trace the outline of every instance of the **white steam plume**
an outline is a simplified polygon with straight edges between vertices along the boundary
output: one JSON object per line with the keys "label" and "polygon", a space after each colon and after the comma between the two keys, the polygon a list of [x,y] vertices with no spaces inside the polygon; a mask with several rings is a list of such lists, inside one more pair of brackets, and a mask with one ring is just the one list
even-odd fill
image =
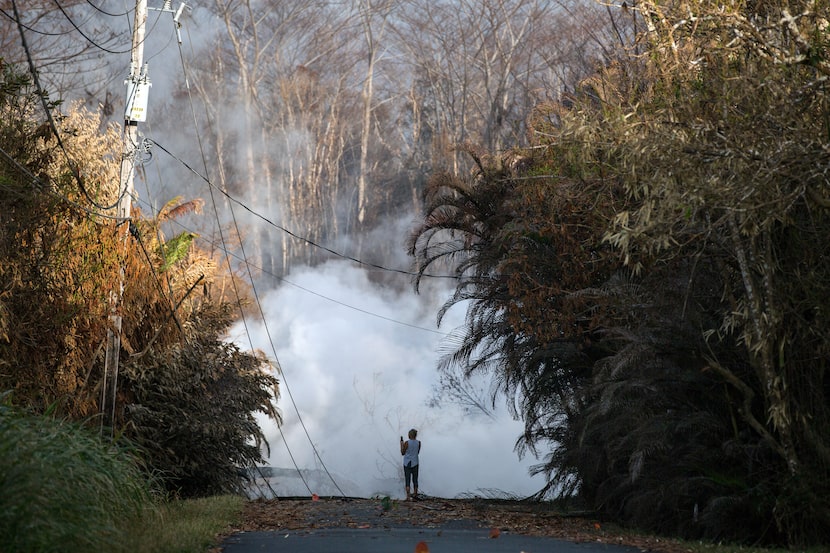
{"label": "white steam plume", "polygon": [[[309,495],[300,478],[290,478],[293,467],[286,444],[301,469],[318,469],[317,473],[306,473],[313,494],[370,497],[378,494],[403,497],[403,486],[399,440],[412,427],[417,428],[422,442],[420,492],[431,496],[454,497],[464,493],[485,494],[494,489],[515,496],[528,496],[543,487],[542,477],[529,477],[527,468],[537,460],[528,457],[520,461],[512,448],[523,427],[497,406],[494,418],[466,413],[460,406],[428,406],[438,374],[435,368],[443,335],[434,324],[438,303],[425,295],[381,289],[369,281],[365,271],[341,260],[312,269],[303,268],[293,271],[289,280],[298,286],[285,284],[265,297],[262,304],[281,367],[304,424],[325,466],[318,462],[283,382],[280,406],[284,419],[283,440],[273,423],[260,419],[271,446],[270,465],[289,469],[271,481],[277,495]],[[253,346],[272,355],[270,343],[262,324],[248,322]],[[449,330],[462,323],[464,312],[449,312],[444,323]],[[248,346],[241,325],[234,329],[236,342]],[[314,295],[309,290],[362,310],[355,310]],[[330,472],[341,490],[336,490],[321,468]],[[390,319],[423,328],[397,324]]]}

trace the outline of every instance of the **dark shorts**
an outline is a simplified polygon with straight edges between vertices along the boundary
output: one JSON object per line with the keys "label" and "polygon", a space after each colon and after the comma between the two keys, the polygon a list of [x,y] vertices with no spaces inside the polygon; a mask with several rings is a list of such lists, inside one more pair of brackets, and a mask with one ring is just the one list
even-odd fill
{"label": "dark shorts", "polygon": [[411,466],[404,466],[405,486],[409,487],[411,481],[415,488],[419,487],[418,486],[418,479],[419,465]]}

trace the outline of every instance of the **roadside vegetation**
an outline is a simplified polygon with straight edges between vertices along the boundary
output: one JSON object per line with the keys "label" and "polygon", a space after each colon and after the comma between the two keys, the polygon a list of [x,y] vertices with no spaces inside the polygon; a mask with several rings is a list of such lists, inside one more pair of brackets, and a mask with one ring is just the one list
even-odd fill
{"label": "roadside vegetation", "polygon": [[129,551],[122,548],[121,538],[130,528],[133,520],[140,519],[153,511],[155,499],[147,477],[136,464],[136,458],[129,452],[107,444],[97,435],[77,424],[58,420],[45,416],[34,416],[20,412],[6,405],[0,405],[0,514],[0,533],[3,551],[75,552],[102,551]]}
{"label": "roadside vegetation", "polygon": [[[457,285],[438,318],[458,303],[468,305],[466,326],[438,368],[460,397],[470,374],[492,377],[492,401],[505,400],[525,426],[517,449],[538,455],[547,483],[537,500],[562,500],[629,529],[689,540],[689,548],[711,553],[720,543],[808,550],[830,544],[830,125],[830,6],[826,0],[739,2],[643,0],[614,6],[617,45],[603,44],[595,64],[561,89],[537,96],[533,108],[508,120],[509,106],[481,103],[488,122],[477,131],[443,134],[449,123],[431,119],[432,103],[419,104],[415,85],[407,109],[425,119],[401,136],[437,137],[418,152],[442,152],[415,166],[401,196],[408,202],[422,192],[419,219],[408,240],[418,290],[427,276],[454,273]],[[130,551],[198,550],[239,515],[242,470],[262,462],[263,436],[256,413],[279,421],[277,367],[262,353],[242,351],[224,338],[247,305],[246,288],[222,250],[201,248],[193,232],[175,232],[174,221],[201,216],[200,198],[167,197],[151,214],[134,207],[129,222],[112,216],[119,195],[120,133],[97,113],[52,101],[27,72],[0,60],[0,460],[0,546],[17,551],[119,550],[118,535],[130,535]],[[368,205],[369,145],[377,141],[371,64],[359,104],[362,132],[329,140],[343,151],[313,177],[359,199],[351,220],[383,212]],[[291,208],[322,218],[314,226],[322,236],[330,200],[308,181],[291,181]],[[119,372],[105,370],[105,352],[116,290],[123,324]],[[255,132],[248,133],[248,173],[228,177],[254,187],[257,167],[272,176],[272,152],[254,147]],[[288,102],[262,102],[307,115],[334,103],[313,98],[311,79]],[[494,90],[463,89],[463,99],[508,98],[508,77]],[[402,163],[373,176],[385,184],[406,170]],[[214,136],[220,160],[230,160],[238,151]],[[259,239],[270,257],[277,241],[265,232]],[[329,112],[318,112],[313,125],[328,128]],[[441,77],[423,88],[435,91],[454,79]],[[506,13],[501,3],[486,3],[492,15]],[[288,256],[282,253],[270,266],[287,268]],[[367,37],[374,19],[363,18]]]}
{"label": "roadside vegetation", "polygon": [[830,116],[826,83],[830,70],[827,2],[745,3],[644,1],[628,12],[642,32],[559,100],[539,103],[529,124],[534,146],[505,152],[465,147],[476,168],[470,175],[439,171],[424,190],[424,216],[410,238],[410,251],[421,274],[454,270],[459,284],[438,317],[458,303],[468,303],[465,333],[439,365],[449,383],[480,372],[493,378],[494,402],[500,394],[526,426],[518,448],[544,457],[536,468],[550,483],[538,497],[572,498],[583,509],[632,528],[711,542],[804,547],[830,543],[830,303],[830,180]]}
{"label": "roadside vegetation", "polygon": [[[196,248],[187,232],[166,239],[162,224],[172,218],[198,214],[200,201],[174,198],[149,219],[134,209],[129,241],[124,224],[107,216],[117,194],[119,134],[93,114],[77,107],[67,107],[63,115],[44,121],[42,103],[59,112],[29,76],[0,61],[0,291],[0,466],[0,549],[19,552],[192,550],[224,527],[241,499],[209,501],[206,506],[181,500],[241,492],[240,469],[262,462],[262,434],[254,415],[258,411],[277,419],[278,382],[273,367],[262,354],[243,352],[223,339],[242,298],[225,294],[234,276],[223,271],[215,257]],[[104,355],[112,297],[118,286],[122,266],[130,283],[121,300],[123,329],[120,371],[104,372]],[[103,389],[114,389],[112,399],[102,408]],[[155,548],[184,540],[184,549]],[[134,535],[134,542],[123,543],[126,535]]]}
{"label": "roadside vegetation", "polygon": [[2,405],[0,409],[0,491],[2,510],[0,517],[0,533],[3,551],[50,553],[86,553],[90,551],[106,551],[116,553],[199,553],[216,544],[217,535],[238,522],[244,499],[236,494],[185,500],[168,498],[137,464],[140,458],[131,448],[105,443],[100,436],[81,425],[45,415],[36,416]]}
{"label": "roadside vegetation", "polygon": [[128,539],[132,546],[129,551],[133,553],[202,553],[215,550],[221,537],[229,533],[233,528],[237,528],[241,518],[243,504],[245,500],[242,496],[228,494],[201,498],[168,500],[157,506],[153,513],[132,525],[128,534]]}

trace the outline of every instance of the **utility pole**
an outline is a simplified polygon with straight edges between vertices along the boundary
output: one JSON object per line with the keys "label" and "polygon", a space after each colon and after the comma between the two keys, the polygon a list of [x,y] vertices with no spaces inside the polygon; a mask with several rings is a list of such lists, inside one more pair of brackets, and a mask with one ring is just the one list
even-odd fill
{"label": "utility pole", "polygon": [[[126,255],[128,241],[130,234],[132,197],[134,193],[134,178],[137,153],[139,145],[138,123],[146,120],[146,112],[149,87],[147,72],[143,59],[146,23],[148,11],[147,0],[136,0],[131,52],[130,76],[126,82],[127,90],[123,135],[119,193],[116,211],[120,235],[121,255]],[[115,411],[122,325],[122,301],[125,284],[125,266],[121,262],[118,290],[111,292],[110,299],[111,304],[110,325],[108,329],[101,400],[102,428],[108,427],[111,433],[115,423]]]}

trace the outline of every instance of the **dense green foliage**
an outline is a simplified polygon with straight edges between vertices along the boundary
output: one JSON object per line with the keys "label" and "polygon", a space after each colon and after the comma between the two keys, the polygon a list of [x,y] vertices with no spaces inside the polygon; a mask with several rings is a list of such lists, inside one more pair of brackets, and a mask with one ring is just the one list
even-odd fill
{"label": "dense green foliage", "polygon": [[153,498],[145,473],[136,465],[133,452],[120,450],[114,446],[104,444],[98,435],[76,423],[22,413],[6,405],[0,405],[0,531],[3,551],[48,553],[53,552],[126,551],[123,538],[134,522],[154,509]]}
{"label": "dense green foliage", "polygon": [[42,553],[55,552],[67,553],[97,551],[133,553],[202,552],[215,543],[217,535],[238,523],[244,498],[238,495],[213,496],[206,499],[178,500],[164,497],[148,483],[145,470],[137,466],[136,449],[104,443],[96,433],[80,424],[55,419],[48,415],[33,415],[8,406],[6,393],[0,409],[0,537],[3,551]]}
{"label": "dense green foliage", "polygon": [[830,334],[830,262],[825,251],[830,234],[830,189],[827,178],[830,129],[825,81],[829,73],[827,7],[823,2],[746,4],[674,3],[669,6],[639,2],[634,15],[648,32],[562,101],[539,105],[532,125],[537,147],[527,152],[489,156],[473,153],[479,169],[471,176],[435,175],[427,192],[424,222],[414,232],[409,247],[422,274],[446,262],[458,272],[459,286],[445,308],[469,298],[467,333],[459,348],[444,360],[442,370],[489,371],[526,424],[519,446],[548,455],[538,468],[550,477],[546,492],[575,498],[602,515],[643,528],[694,537],[792,545],[830,542]]}

